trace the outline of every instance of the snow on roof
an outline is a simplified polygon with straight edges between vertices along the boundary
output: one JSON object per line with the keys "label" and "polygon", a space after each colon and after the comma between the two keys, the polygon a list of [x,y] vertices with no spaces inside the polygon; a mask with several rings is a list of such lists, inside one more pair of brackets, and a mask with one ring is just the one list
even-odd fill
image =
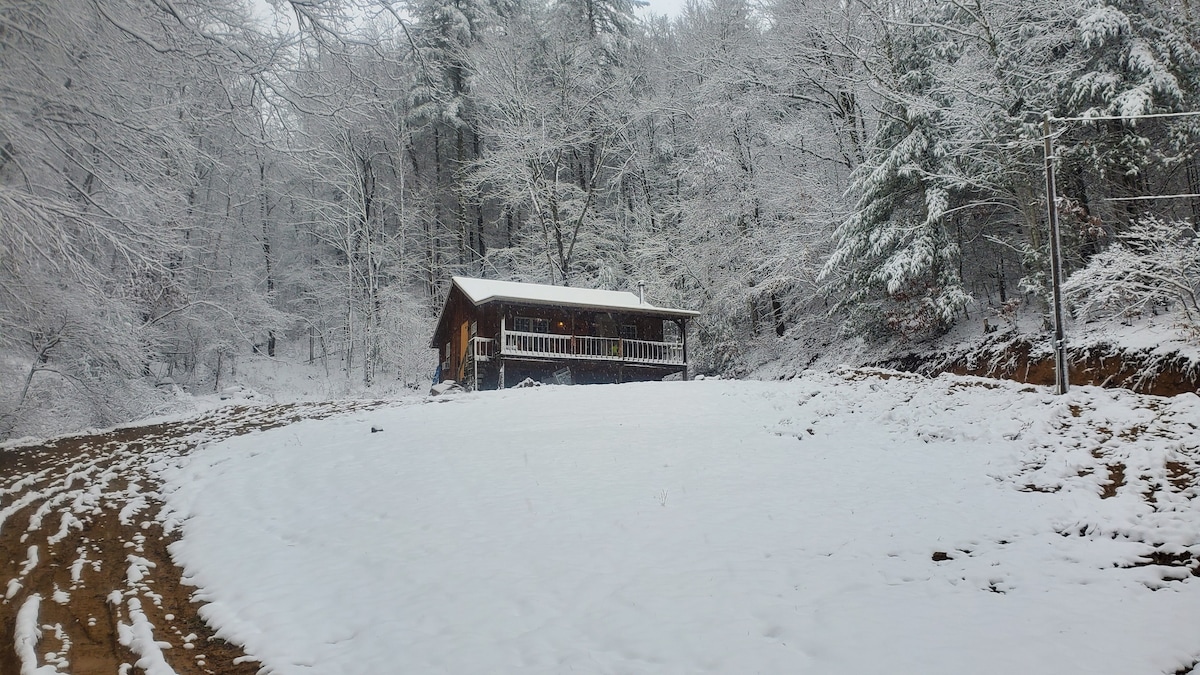
{"label": "snow on roof", "polygon": [[639,301],[638,295],[630,292],[579,288],[472,278],[455,276],[452,280],[475,305],[498,300],[503,300],[537,304],[574,306],[629,311],[684,317],[697,316],[699,312],[688,310],[660,307]]}

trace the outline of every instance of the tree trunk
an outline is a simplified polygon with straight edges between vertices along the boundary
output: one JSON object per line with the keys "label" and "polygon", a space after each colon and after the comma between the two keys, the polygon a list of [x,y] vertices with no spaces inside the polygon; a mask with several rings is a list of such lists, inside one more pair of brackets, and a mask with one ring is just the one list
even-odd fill
{"label": "tree trunk", "polygon": [[[266,161],[259,161],[261,242],[264,256],[266,281],[267,302],[272,305],[274,301],[275,282],[273,271],[273,260],[270,239],[270,227],[269,223],[270,207],[266,184]],[[276,345],[276,336],[274,330],[268,330],[267,353],[269,357],[275,357]]]}

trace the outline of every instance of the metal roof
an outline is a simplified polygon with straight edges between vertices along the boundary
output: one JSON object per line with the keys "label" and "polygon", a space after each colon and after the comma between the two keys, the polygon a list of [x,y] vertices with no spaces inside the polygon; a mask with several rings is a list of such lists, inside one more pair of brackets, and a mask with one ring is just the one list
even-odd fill
{"label": "metal roof", "polygon": [[[452,280],[452,288],[457,287],[472,304],[477,306],[492,302],[499,301],[521,304],[572,307],[646,314],[665,317],[688,318],[699,316],[699,312],[683,309],[660,307],[640,301],[637,295],[629,292],[588,289],[529,283],[503,281],[454,276]],[[430,344],[436,348],[451,295],[448,293],[438,317]]]}
{"label": "metal roof", "polygon": [[475,306],[498,300],[544,305],[557,305],[614,310],[682,317],[698,316],[699,312],[689,310],[661,307],[640,301],[638,295],[630,292],[579,288],[539,284],[491,280],[456,276],[451,279]]}

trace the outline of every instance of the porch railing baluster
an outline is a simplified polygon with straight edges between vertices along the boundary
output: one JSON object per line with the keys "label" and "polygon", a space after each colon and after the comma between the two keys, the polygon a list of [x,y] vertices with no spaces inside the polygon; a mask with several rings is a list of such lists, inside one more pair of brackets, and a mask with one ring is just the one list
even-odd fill
{"label": "porch railing baluster", "polygon": [[683,365],[682,342],[664,342],[590,336],[566,335],[512,331],[504,329],[498,347],[502,355],[620,361],[632,363]]}

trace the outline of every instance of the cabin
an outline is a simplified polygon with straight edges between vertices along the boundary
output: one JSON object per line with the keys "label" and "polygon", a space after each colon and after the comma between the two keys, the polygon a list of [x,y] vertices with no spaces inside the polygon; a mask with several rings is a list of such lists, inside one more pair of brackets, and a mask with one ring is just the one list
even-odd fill
{"label": "cabin", "polygon": [[470,278],[455,276],[444,303],[430,345],[439,352],[439,367],[435,382],[454,380],[468,389],[503,389],[529,379],[543,383],[582,384],[658,380],[675,373],[687,378],[687,322],[699,312],[655,306],[644,301],[644,294]]}

